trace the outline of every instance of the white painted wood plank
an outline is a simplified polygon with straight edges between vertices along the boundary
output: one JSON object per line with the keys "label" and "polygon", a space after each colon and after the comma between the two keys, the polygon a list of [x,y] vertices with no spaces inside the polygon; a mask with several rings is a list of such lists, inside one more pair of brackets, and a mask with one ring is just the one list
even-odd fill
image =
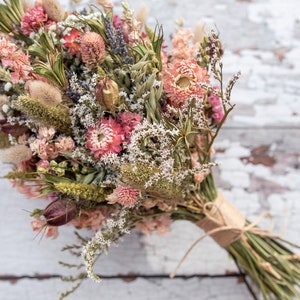
{"label": "white painted wood plank", "polygon": [[[175,279],[150,279],[152,280],[138,279],[130,283],[119,280],[104,280],[98,284],[89,281],[85,281],[79,290],[66,299],[73,300],[115,299],[148,300],[156,299],[157,300],[191,300],[195,299],[208,300],[251,300],[251,297],[243,284],[238,284],[236,278],[218,279],[200,279],[194,278],[189,280]],[[25,279],[13,284],[6,282],[0,284],[0,299],[11,300],[21,299],[26,300],[40,299],[47,300],[53,300],[58,299],[60,292],[69,288],[69,284],[65,283],[63,285],[59,279],[53,279],[44,281],[28,280]]]}

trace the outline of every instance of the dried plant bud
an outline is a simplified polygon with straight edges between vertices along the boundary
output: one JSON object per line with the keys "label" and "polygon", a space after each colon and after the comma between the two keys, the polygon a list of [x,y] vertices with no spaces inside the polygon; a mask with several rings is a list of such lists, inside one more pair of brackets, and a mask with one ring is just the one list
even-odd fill
{"label": "dried plant bud", "polygon": [[142,4],[137,13],[136,16],[137,21],[144,25],[146,22],[147,17],[149,9],[147,6],[148,5]]}
{"label": "dried plant bud", "polygon": [[43,215],[46,219],[47,225],[54,226],[60,226],[65,224],[69,222],[74,219],[77,215],[77,211],[76,206],[73,202],[67,199],[59,199],[61,200],[56,200],[50,203],[45,209]]}
{"label": "dried plant bud", "polygon": [[21,1],[24,12],[25,12],[31,8],[32,8],[32,5],[29,0],[23,0]]}
{"label": "dried plant bud", "polygon": [[5,111],[4,113],[5,109],[4,111],[3,107],[5,104],[6,106],[9,105],[9,100],[7,96],[5,95],[0,95],[0,120],[4,120],[6,119],[5,116]]}
{"label": "dried plant bud", "polygon": [[28,81],[27,87],[29,91],[31,97],[38,100],[44,104],[47,105],[51,106],[55,106],[61,103],[62,101],[62,97],[61,93],[59,89],[45,82],[38,80],[34,80],[29,82]]}
{"label": "dried plant bud", "polygon": [[58,2],[59,1],[53,0],[42,0],[42,3],[43,7],[47,14],[50,19],[57,22],[62,21],[63,21],[66,13],[65,12]]}
{"label": "dried plant bud", "polygon": [[98,102],[104,107],[110,110],[112,110],[114,107],[119,101],[119,90],[118,86],[116,82],[108,78],[104,78],[104,79],[99,80],[95,87],[95,95]]}
{"label": "dried plant bud", "polygon": [[27,161],[32,157],[32,151],[27,146],[23,145],[16,145],[2,150],[1,150],[0,154],[0,158],[2,162],[9,163],[17,164],[22,162]]}
{"label": "dried plant bud", "polygon": [[205,23],[201,21],[199,21],[196,25],[194,32],[193,44],[194,43],[195,44],[200,42],[200,44],[203,40],[205,35],[206,35],[205,30]]}
{"label": "dried plant bud", "polygon": [[6,95],[2,94],[1,96],[0,94],[0,107],[1,109],[3,105],[8,104],[9,104],[9,99]]}
{"label": "dried plant bud", "polygon": [[93,32],[88,32],[82,36],[81,41],[80,51],[82,59],[83,62],[88,66],[95,66],[100,63],[104,61],[105,57],[105,44],[100,34]]}

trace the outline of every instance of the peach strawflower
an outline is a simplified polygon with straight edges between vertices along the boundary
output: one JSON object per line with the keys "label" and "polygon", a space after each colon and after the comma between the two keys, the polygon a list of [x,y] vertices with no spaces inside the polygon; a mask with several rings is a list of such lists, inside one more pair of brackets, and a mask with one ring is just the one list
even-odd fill
{"label": "peach strawflower", "polygon": [[189,29],[179,29],[174,36],[172,40],[172,48],[173,48],[170,53],[171,59],[172,61],[177,60],[184,60],[194,56],[199,47],[199,45],[190,45],[192,40],[194,36],[193,32]]}
{"label": "peach strawflower", "polygon": [[72,29],[69,33],[63,37],[64,42],[65,41],[63,45],[67,48],[67,52],[71,55],[75,55],[79,54],[80,48],[80,44],[81,34],[78,30],[74,29]]}
{"label": "peach strawflower", "polygon": [[100,34],[93,32],[88,32],[83,35],[82,34],[80,49],[82,60],[87,66],[95,66],[100,63],[104,61],[105,57],[105,44]]}
{"label": "peach strawflower", "polygon": [[208,84],[209,82],[209,76],[207,73],[206,69],[200,67],[195,60],[182,60],[170,65],[163,73],[163,78],[164,84],[163,88],[168,98],[170,105],[174,107],[180,107],[189,99],[195,97],[202,98],[206,92],[204,89],[200,88],[199,83]]}
{"label": "peach strawflower", "polygon": [[87,132],[86,139],[87,140],[86,145],[87,148],[90,149],[95,158],[99,158],[109,153],[119,153],[122,149],[121,145],[124,140],[124,134],[121,125],[116,122],[112,117],[107,118],[102,118],[95,126],[89,127]]}
{"label": "peach strawflower", "polygon": [[138,191],[132,188],[127,186],[119,185],[113,192],[113,193],[109,195],[107,199],[109,203],[113,204],[114,203],[118,203],[124,206],[128,206],[130,207],[134,205],[137,202],[139,193],[138,192]]}
{"label": "peach strawflower", "polygon": [[33,32],[38,32],[39,29],[45,26],[47,27],[48,26],[52,24],[52,21],[49,20],[47,15],[42,6],[36,6],[36,7],[30,8],[27,12],[22,15],[21,24],[21,28],[24,34],[28,35]]}
{"label": "peach strawflower", "polygon": [[31,221],[31,225],[34,232],[35,231],[39,232],[43,231],[43,235],[47,237],[51,237],[52,239],[56,239],[58,236],[58,228],[54,226],[47,225],[47,224],[46,220],[42,220],[40,217],[36,216],[35,215],[35,219]]}

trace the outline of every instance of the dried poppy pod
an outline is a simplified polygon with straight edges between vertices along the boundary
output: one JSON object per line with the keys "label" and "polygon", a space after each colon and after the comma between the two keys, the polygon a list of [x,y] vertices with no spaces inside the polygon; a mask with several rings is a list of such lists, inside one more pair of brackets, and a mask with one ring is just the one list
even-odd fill
{"label": "dried poppy pod", "polygon": [[103,78],[98,81],[95,87],[95,95],[98,102],[104,107],[109,110],[112,110],[117,103],[118,105],[119,99],[119,90],[118,86],[116,82],[108,78]]}
{"label": "dried poppy pod", "polygon": [[65,224],[69,222],[74,219],[77,215],[77,211],[76,206],[73,202],[67,199],[60,199],[52,202],[45,208],[43,215],[46,219],[47,225],[54,226],[60,226]]}

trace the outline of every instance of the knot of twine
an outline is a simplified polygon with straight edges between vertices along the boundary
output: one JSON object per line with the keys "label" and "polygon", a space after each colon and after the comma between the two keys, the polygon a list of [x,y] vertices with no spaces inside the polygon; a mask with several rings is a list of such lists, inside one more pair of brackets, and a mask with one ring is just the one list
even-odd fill
{"label": "knot of twine", "polygon": [[[223,197],[223,195],[219,193],[215,201],[206,203],[203,208],[203,212],[206,216],[195,224],[204,230],[205,234],[203,235],[192,244],[169,277],[173,278],[176,275],[177,271],[194,247],[201,241],[208,236],[211,236],[221,247],[226,248],[236,241],[244,237],[247,232],[267,237],[279,237],[271,233],[273,226],[272,217],[268,211],[261,213],[255,221],[247,225],[246,220],[242,213]],[[271,222],[269,230],[257,227],[257,224],[268,215]],[[250,247],[247,243],[245,247]]]}

